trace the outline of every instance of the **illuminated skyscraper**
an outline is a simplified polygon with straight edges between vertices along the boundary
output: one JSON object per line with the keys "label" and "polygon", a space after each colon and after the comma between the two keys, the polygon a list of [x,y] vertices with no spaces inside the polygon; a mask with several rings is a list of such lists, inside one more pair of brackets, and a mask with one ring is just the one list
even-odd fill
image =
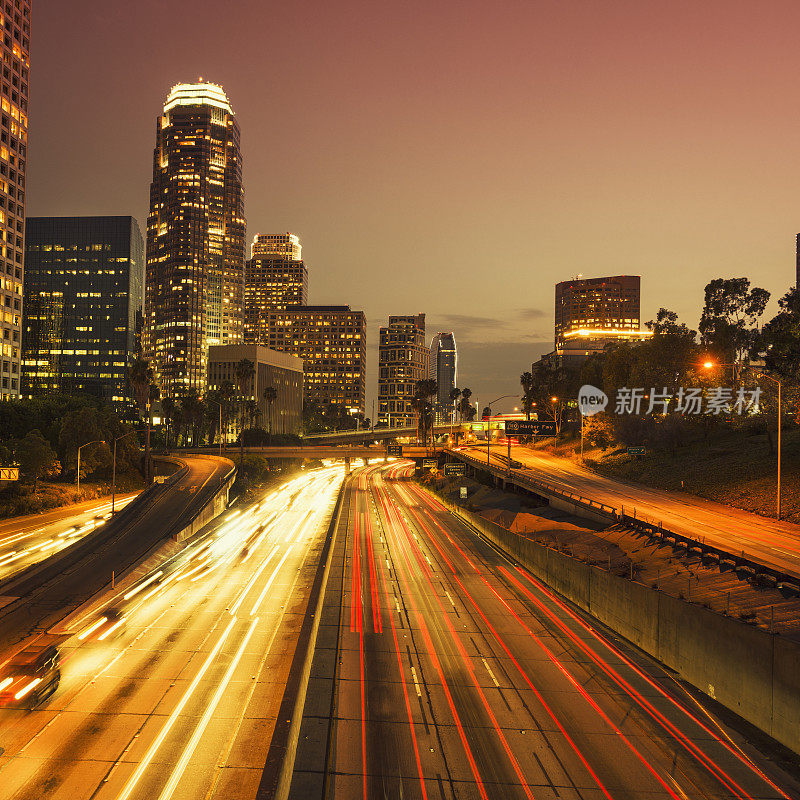
{"label": "illuminated skyscraper", "polygon": [[425,314],[404,316],[389,316],[388,327],[380,327],[379,350],[378,400],[378,424],[383,427],[395,427],[416,425],[416,413],[412,404],[416,382],[429,376],[430,351],[425,344]]}
{"label": "illuminated skyscraper", "polygon": [[19,397],[20,387],[23,289],[23,268],[28,112],[28,88],[30,17],[30,2],[0,3],[0,26],[3,30],[2,44],[3,70],[2,83],[0,137],[0,234],[2,241],[0,252],[0,397],[0,401]]}
{"label": "illuminated skyscraper", "polygon": [[145,353],[153,364],[163,395],[176,396],[193,389],[203,393],[207,380],[208,346],[234,344],[243,342],[243,304],[245,249],[244,199],[239,128],[224,90],[213,84],[201,82],[174,86],[158,119],[147,229],[147,274],[145,300]]}
{"label": "illuminated skyscraper", "polygon": [[253,257],[246,263],[245,278],[245,342],[249,344],[261,344],[269,347],[270,337],[269,321],[270,313],[284,311],[291,306],[300,305],[305,306],[307,302],[308,274],[306,266],[301,259],[301,247],[296,234],[258,234],[253,241]]}
{"label": "illuminated skyscraper", "polygon": [[437,405],[437,414],[445,413],[449,409],[453,407],[450,398],[450,392],[456,386],[457,376],[457,352],[454,334],[450,332],[440,332],[433,338],[430,349],[430,375],[438,384]]}

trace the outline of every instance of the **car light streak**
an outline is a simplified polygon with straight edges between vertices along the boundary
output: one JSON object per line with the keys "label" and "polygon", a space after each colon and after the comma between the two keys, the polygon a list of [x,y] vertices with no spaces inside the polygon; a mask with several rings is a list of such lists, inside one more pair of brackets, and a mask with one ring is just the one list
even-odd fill
{"label": "car light streak", "polygon": [[117,629],[124,624],[126,618],[122,617],[113,625],[105,631],[98,637],[98,641],[102,641],[106,639],[113,631]]}
{"label": "car light streak", "polygon": [[230,610],[230,615],[235,615],[242,602],[260,575],[267,566],[271,560],[279,550],[279,546],[275,545],[268,555],[260,565],[256,571],[251,577],[249,581],[239,595],[239,596]]}
{"label": "car light streak", "polygon": [[252,616],[256,614],[260,605],[285,562],[291,553],[294,546],[290,546],[276,566],[258,597],[258,598],[251,609],[250,616]]}
{"label": "car light streak", "polygon": [[2,691],[6,688],[11,684],[12,684],[14,680],[12,677],[8,677],[0,681],[0,691]]}
{"label": "car light streak", "polygon": [[19,700],[23,698],[31,692],[38,684],[42,682],[42,678],[35,678],[27,684],[19,691],[14,695],[15,699]]}
{"label": "car light streak", "polygon": [[230,632],[238,620],[234,616],[217,641],[214,647],[167,720],[157,736],[148,749],[120,794],[116,800],[127,800],[130,796],[158,750],[179,716],[188,701],[208,669],[215,660]]}
{"label": "car light streak", "polygon": [[164,573],[160,570],[133,589],[126,593],[123,597],[124,600],[128,600],[133,597],[156,580]]}
{"label": "car light streak", "polygon": [[108,621],[107,617],[103,616],[97,620],[91,625],[76,637],[81,641],[85,639],[92,633],[99,628],[106,622]]}
{"label": "car light streak", "polygon": [[213,697],[175,767],[166,785],[159,796],[159,800],[169,800],[172,796],[189,761],[206,729],[217,706],[228,686],[255,629],[259,621],[257,616],[252,622]]}

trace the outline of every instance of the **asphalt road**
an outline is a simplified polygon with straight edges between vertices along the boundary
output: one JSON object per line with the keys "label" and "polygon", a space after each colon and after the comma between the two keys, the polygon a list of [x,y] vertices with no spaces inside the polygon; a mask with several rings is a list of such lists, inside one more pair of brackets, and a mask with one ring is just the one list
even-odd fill
{"label": "asphalt road", "polygon": [[565,603],[523,569],[517,568],[422,490],[395,477],[402,465],[369,467],[352,481],[342,508],[293,777],[291,797],[301,800],[316,798],[575,798],[673,798],[800,798],[800,785],[719,718],[706,701],[692,694],[656,664]]}
{"label": "asphalt road", "polygon": [[[0,582],[25,568],[50,557],[106,523],[111,515],[111,500],[93,500],[83,503],[49,511],[43,514],[33,514],[13,518],[0,523]],[[138,493],[134,492],[118,495],[115,502],[115,510],[120,512]]]}
{"label": "asphalt road", "polygon": [[[661,524],[674,532],[705,541],[735,554],[743,553],[753,560],[800,577],[800,525],[768,518],[732,507],[679,492],[654,489],[605,477],[583,468],[571,460],[546,453],[512,446],[511,458],[525,465],[525,470],[531,477],[549,481],[583,496],[625,511],[652,522]],[[492,446],[492,464],[497,467],[505,468],[506,445]],[[486,445],[462,451],[486,463]]]}
{"label": "asphalt road", "polygon": [[246,798],[255,796],[305,608],[307,586],[313,580],[343,472],[340,467],[311,472],[264,496],[256,505],[218,518],[200,541],[106,604],[124,609],[125,619],[119,638],[98,642],[79,637],[91,629],[101,610],[73,622],[73,638],[63,647],[62,682],[58,691],[34,712],[0,710],[0,796],[3,800],[82,799],[167,800],[171,798]]}
{"label": "asphalt road", "polygon": [[82,604],[110,582],[112,573],[120,574],[123,570],[139,562],[146,554],[179,528],[193,511],[204,506],[207,498],[217,490],[223,478],[233,468],[230,461],[208,456],[194,456],[183,459],[186,466],[173,482],[154,485],[140,495],[110,521],[49,558],[31,566],[0,584],[0,650],[5,650],[32,635],[46,630]]}

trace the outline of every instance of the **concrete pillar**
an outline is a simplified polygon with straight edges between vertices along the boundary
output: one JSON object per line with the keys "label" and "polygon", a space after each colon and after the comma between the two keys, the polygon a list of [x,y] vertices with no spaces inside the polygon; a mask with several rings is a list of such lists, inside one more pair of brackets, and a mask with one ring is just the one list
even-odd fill
{"label": "concrete pillar", "polygon": [[348,456],[344,458],[345,466],[345,475],[349,475],[351,470],[351,460],[349,456]]}

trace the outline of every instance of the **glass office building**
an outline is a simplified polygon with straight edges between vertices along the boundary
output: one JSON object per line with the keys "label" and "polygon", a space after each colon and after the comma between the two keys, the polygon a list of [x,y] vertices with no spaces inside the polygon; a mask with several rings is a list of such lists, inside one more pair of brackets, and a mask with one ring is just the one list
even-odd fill
{"label": "glass office building", "polygon": [[137,353],[136,331],[143,307],[144,267],[143,239],[137,222],[132,216],[103,216],[99,217],[32,217],[26,222],[26,277],[24,290],[23,375],[22,394],[28,398],[50,392],[87,393],[106,401],[123,405],[128,399],[127,369]]}

